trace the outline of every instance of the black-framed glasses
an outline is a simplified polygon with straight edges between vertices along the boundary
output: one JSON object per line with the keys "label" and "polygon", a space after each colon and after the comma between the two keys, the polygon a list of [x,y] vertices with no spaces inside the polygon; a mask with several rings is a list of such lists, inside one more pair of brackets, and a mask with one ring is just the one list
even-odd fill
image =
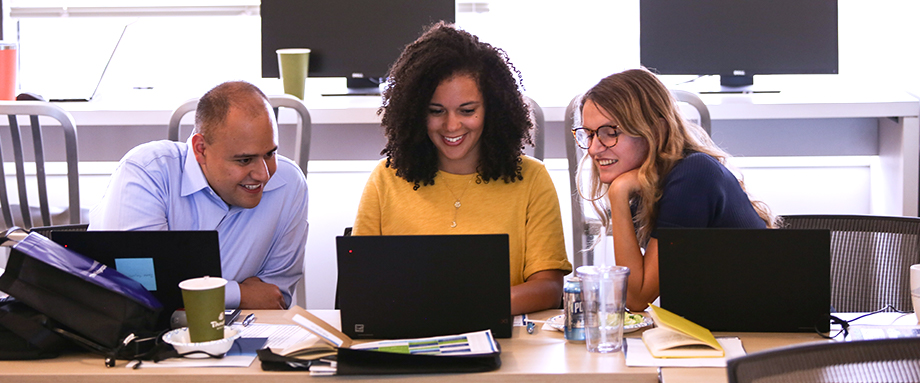
{"label": "black-framed glasses", "polygon": [[572,129],[575,141],[578,146],[583,149],[589,149],[595,136],[599,140],[600,144],[609,149],[617,145],[619,133],[619,126],[604,125],[595,130],[583,127],[579,127]]}

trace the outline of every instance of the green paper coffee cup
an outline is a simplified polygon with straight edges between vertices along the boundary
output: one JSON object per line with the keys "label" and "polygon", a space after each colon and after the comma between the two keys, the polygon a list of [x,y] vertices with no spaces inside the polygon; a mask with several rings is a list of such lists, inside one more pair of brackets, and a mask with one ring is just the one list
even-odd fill
{"label": "green paper coffee cup", "polygon": [[280,74],[284,89],[284,93],[289,94],[303,100],[305,91],[305,82],[308,74],[310,49],[300,48],[277,49],[276,51],[278,58]]}
{"label": "green paper coffee cup", "polygon": [[206,277],[190,279],[180,282],[179,286],[182,291],[183,301],[186,313],[191,342],[204,342],[223,339],[224,333],[225,287],[227,280],[219,277]]}

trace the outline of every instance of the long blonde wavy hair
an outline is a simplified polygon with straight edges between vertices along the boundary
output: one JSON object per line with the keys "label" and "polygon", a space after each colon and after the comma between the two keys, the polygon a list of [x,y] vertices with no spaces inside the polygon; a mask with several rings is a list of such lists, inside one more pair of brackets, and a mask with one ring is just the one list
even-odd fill
{"label": "long blonde wavy hair", "polygon": [[[595,103],[600,109],[618,122],[621,133],[634,137],[644,138],[648,145],[648,156],[639,168],[640,191],[629,201],[638,207],[634,219],[640,246],[646,246],[655,224],[658,213],[656,206],[662,194],[662,181],[678,161],[693,152],[700,152],[711,156],[726,166],[730,155],[718,147],[701,127],[687,122],[682,116],[671,93],[654,74],[644,69],[632,69],[608,76],[585,93],[580,101],[576,121],[580,120],[585,102],[589,100]],[[585,199],[589,201],[605,227],[609,227],[609,202],[606,196],[608,185],[601,183],[597,167],[586,152],[580,163],[577,177],[578,193]],[[775,228],[778,223],[765,203],[751,200],[752,206],[769,228]],[[586,191],[582,190],[584,161],[591,161],[590,174]],[[732,171],[738,178],[742,189],[747,193],[742,179],[737,171]]]}

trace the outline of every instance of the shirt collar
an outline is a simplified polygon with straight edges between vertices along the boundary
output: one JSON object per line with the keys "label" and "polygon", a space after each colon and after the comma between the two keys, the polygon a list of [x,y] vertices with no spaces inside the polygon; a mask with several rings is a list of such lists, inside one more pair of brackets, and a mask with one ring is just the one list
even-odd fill
{"label": "shirt collar", "polygon": [[183,175],[181,191],[181,196],[184,197],[195,193],[209,187],[208,183],[195,156],[192,145],[192,137],[190,136],[186,142],[186,154],[183,169]]}

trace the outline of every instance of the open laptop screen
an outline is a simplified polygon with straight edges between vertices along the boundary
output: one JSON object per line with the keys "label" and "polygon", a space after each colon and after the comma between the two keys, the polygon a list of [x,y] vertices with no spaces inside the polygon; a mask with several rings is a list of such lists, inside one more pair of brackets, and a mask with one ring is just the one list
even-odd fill
{"label": "open laptop screen", "polygon": [[483,235],[354,236],[337,236],[338,272],[336,300],[341,314],[342,332],[353,338],[411,338],[446,335],[490,329],[496,338],[511,337],[509,244],[507,234]]}
{"label": "open laptop screen", "polygon": [[828,230],[773,229],[663,229],[658,229],[660,306],[713,331],[774,332],[800,332],[815,331],[815,327],[824,332],[829,331],[830,291],[830,234]]}
{"label": "open laptop screen", "polygon": [[157,323],[158,328],[168,328],[169,318],[176,309],[184,307],[178,283],[186,279],[207,276],[221,276],[221,268],[218,235],[217,231],[52,231],[50,238],[57,243],[115,269],[145,286],[164,306]]}

